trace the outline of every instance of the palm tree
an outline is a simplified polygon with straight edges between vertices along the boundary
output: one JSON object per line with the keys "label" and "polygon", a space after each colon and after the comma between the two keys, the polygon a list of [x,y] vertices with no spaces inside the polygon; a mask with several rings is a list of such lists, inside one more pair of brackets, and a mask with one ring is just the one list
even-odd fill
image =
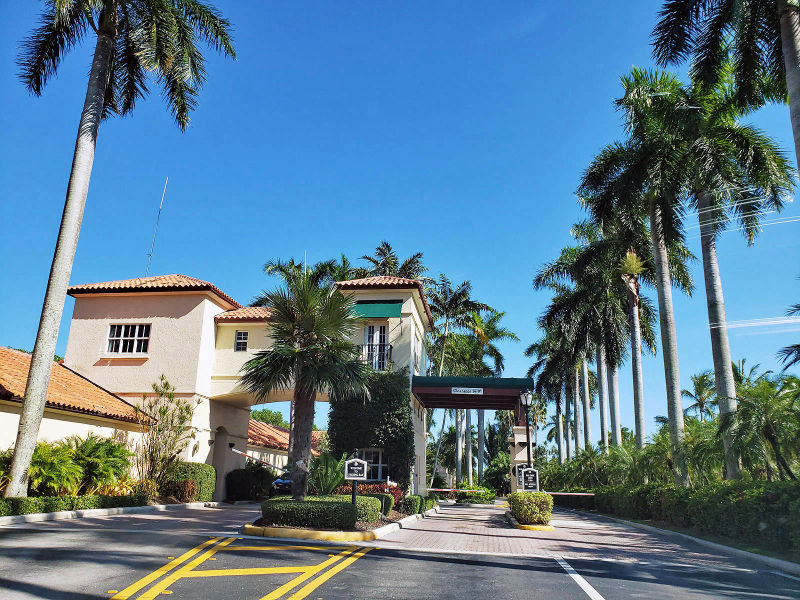
{"label": "palm tree", "polygon": [[[788,0],[714,0],[703,2],[692,0],[668,0],[661,11],[660,19],[653,32],[653,54],[659,64],[664,66],[682,61],[690,56],[694,57],[691,70],[694,79],[707,86],[715,83],[730,70],[736,87],[736,102],[741,106],[758,105],[765,100],[785,102],[788,98],[797,160],[800,168],[800,51],[800,10],[797,4]],[[725,63],[732,58],[732,63],[729,68]],[[729,46],[732,52],[724,52]]]}
{"label": "palm tree", "polygon": [[350,342],[350,335],[359,322],[354,312],[355,302],[354,297],[344,295],[330,285],[320,286],[315,280],[313,273],[303,272],[286,280],[285,285],[265,295],[265,305],[271,310],[270,334],[274,341],[272,348],[259,352],[243,366],[242,385],[263,402],[271,392],[278,389],[292,389],[295,412],[292,427],[293,444],[289,462],[292,468],[292,497],[298,500],[304,499],[307,492],[315,401],[317,394],[326,392],[332,396],[365,392],[369,369],[360,359],[358,346]]}
{"label": "palm tree", "polygon": [[682,396],[693,402],[690,406],[685,409],[685,414],[692,412],[696,413],[701,422],[704,421],[706,416],[713,417],[713,412],[710,408],[717,403],[716,396],[714,377],[711,371],[704,371],[704,372],[690,376],[693,388],[691,391],[687,389],[682,390]]}
{"label": "palm tree", "polygon": [[226,56],[235,57],[229,24],[214,7],[190,0],[174,0],[169,3],[132,0],[72,0],[47,3],[38,26],[23,44],[19,58],[20,76],[30,93],[39,96],[50,78],[57,74],[62,57],[92,32],[97,36],[83,108],[81,113],[61,225],[56,244],[30,367],[10,473],[10,482],[5,490],[6,497],[23,496],[27,493],[27,473],[44,410],[56,343],[87,196],[100,123],[103,118],[131,113],[136,101],[147,94],[149,74],[163,87],[167,104],[181,131],[188,126],[190,112],[197,104],[197,94],[205,79],[204,58],[196,44],[198,36]]}
{"label": "palm tree", "polygon": [[[778,356],[784,364],[784,371],[796,364],[800,363],[800,344],[793,344],[783,348],[778,352]],[[788,315],[800,315],[800,304],[794,304],[787,312]]]}
{"label": "palm tree", "polygon": [[379,276],[393,276],[411,279],[420,279],[427,270],[422,261],[424,253],[418,252],[405,259],[401,262],[396,252],[387,241],[382,241],[376,249],[374,255],[365,255],[359,258],[368,262],[370,267],[358,270],[358,276],[364,277]]}

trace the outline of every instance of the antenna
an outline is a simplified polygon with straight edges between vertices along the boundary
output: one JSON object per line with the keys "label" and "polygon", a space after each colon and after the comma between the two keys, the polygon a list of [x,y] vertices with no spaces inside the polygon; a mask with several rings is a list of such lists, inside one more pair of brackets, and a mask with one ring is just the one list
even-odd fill
{"label": "antenna", "polygon": [[168,182],[168,176],[167,176],[163,190],[160,204],[158,212],[152,240],[150,252],[148,254],[148,258],[146,271],[145,276],[148,276],[149,272],[150,265],[153,253],[160,217],[162,211],[165,194]]}

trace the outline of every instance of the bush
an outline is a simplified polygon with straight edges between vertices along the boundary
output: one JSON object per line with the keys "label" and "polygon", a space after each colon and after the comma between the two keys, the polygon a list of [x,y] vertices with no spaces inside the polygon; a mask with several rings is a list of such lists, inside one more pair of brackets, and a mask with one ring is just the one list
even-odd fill
{"label": "bush", "polygon": [[[381,501],[377,498],[359,495],[356,499],[356,507],[357,511],[356,516],[358,521],[373,523],[379,520],[381,515]],[[331,495],[329,496],[307,496],[305,501],[310,502],[317,502],[321,501],[328,502],[339,502],[352,503],[352,499],[351,495]],[[287,497],[278,497],[278,499],[287,499]]]}
{"label": "bush", "polygon": [[301,527],[325,528],[347,530],[354,529],[357,517],[357,510],[351,503],[329,500],[311,500],[310,496],[304,501],[298,501],[283,497],[268,500],[262,503],[262,516],[265,523]]}
{"label": "bush", "polygon": [[487,467],[484,473],[484,482],[501,494],[506,494],[510,493],[510,458],[507,452],[500,451]]}
{"label": "bush", "polygon": [[422,498],[421,507],[421,512],[424,512],[433,508],[437,505],[438,498],[434,495],[430,495]]}
{"label": "bush", "polygon": [[548,525],[552,516],[553,498],[550,494],[543,492],[516,492],[507,496],[512,514],[520,524],[539,524]]}
{"label": "bush", "polygon": [[0,498],[0,516],[7,516],[49,512],[72,511],[99,508],[109,508],[139,506],[146,505],[148,501],[147,496],[140,494],[134,494],[125,496],[104,496],[96,495],[74,496],[50,496],[30,497]]}
{"label": "bush", "polygon": [[312,459],[308,481],[310,486],[318,495],[330,495],[344,480],[344,466],[347,459],[347,455],[343,454],[340,459],[336,459],[331,453],[323,452],[316,458]]}
{"label": "bush", "polygon": [[173,497],[180,503],[185,503],[196,502],[198,498],[198,489],[196,483],[191,479],[185,479],[181,481],[169,481],[164,485],[163,494],[166,496]]}
{"label": "bush", "polygon": [[398,506],[398,511],[405,514],[419,514],[422,503],[422,497],[418,495],[408,495],[402,499]]}
{"label": "bush", "polygon": [[251,461],[244,468],[231,471],[226,476],[226,499],[230,501],[245,500],[261,500],[269,495],[269,490],[272,482],[276,477],[275,473],[265,466]]}
{"label": "bush", "polygon": [[132,483],[131,487],[134,494],[139,494],[147,497],[148,501],[152,501],[158,496],[158,488],[156,482],[151,479],[142,479]]}
{"label": "bush", "polygon": [[388,515],[394,507],[395,502],[394,498],[391,494],[385,493],[370,493],[365,496],[377,498],[381,501],[381,511],[383,515]]}
{"label": "bush", "polygon": [[170,466],[167,472],[164,488],[168,488],[169,482],[181,482],[190,478],[195,484],[198,491],[197,500],[204,502],[208,502],[212,500],[216,484],[216,470],[210,465],[200,463],[180,461]]}
{"label": "bush", "polygon": [[456,493],[456,503],[462,503],[489,504],[493,504],[497,494],[491,489],[487,487],[477,485],[470,487],[465,484],[461,485],[467,489],[482,490],[479,492],[464,492],[460,491]]}

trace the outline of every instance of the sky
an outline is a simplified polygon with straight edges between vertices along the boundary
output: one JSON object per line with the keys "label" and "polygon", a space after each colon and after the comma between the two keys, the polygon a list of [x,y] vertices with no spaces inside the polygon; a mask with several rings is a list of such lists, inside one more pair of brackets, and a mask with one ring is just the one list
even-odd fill
{"label": "sky", "polygon": [[[455,281],[471,280],[475,298],[507,313],[504,322],[522,341],[503,345],[507,376],[523,376],[530,364],[523,350],[540,336],[535,321],[550,298],[530,285],[536,270],[570,241],[569,226],[583,217],[574,195],[581,172],[602,146],[623,136],[612,101],[621,94],[619,78],[634,66],[652,67],[649,39],[660,1],[544,2],[240,2],[217,0],[217,7],[233,22],[237,61],[227,60],[208,50],[208,79],[185,134],[175,126],[156,87],[129,118],[106,120],[101,127],[82,229],[71,279],[73,284],[143,276],[165,177],[169,182],[150,274],[182,273],[207,280],[245,304],[260,290],[277,285],[260,270],[267,259],[292,257],[317,261],[345,254],[354,260],[387,239],[403,257],[421,250],[432,277],[444,272]],[[31,1],[6,5],[0,28],[0,227],[0,275],[0,345],[32,349],[60,219],[92,48],[87,42],[70,52],[40,98],[30,96],[16,78],[19,43],[33,27],[40,7]],[[752,248],[736,230],[721,234],[718,251],[729,322],[780,316],[800,298],[800,223],[796,201],[782,213],[790,221],[767,226]],[[682,386],[688,388],[690,375],[712,367],[700,260],[692,268],[697,287],[692,298],[674,293]],[[731,356],[776,369],[776,350],[800,338],[800,325],[730,328]],[[662,360],[660,355],[643,358],[648,432],[655,431],[653,416],[667,414]],[[789,114],[786,106],[772,106],[747,118],[775,138],[793,159]],[[628,364],[620,372],[622,426],[634,427]],[[73,302],[68,297],[56,352],[65,350]],[[688,216],[687,235],[691,250],[700,257],[696,217]],[[318,405],[316,424],[325,428],[327,407]],[[599,416],[592,411],[594,439],[599,437]]]}

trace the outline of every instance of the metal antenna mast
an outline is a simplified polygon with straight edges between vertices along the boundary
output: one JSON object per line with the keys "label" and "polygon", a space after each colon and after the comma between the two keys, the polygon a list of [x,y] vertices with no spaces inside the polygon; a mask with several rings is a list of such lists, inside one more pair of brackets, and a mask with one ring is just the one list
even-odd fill
{"label": "metal antenna mast", "polygon": [[150,265],[153,253],[160,217],[162,211],[165,194],[168,182],[168,175],[162,192],[162,196],[158,212],[152,240],[150,252],[148,254],[148,258],[146,272],[145,276],[148,276],[149,272]]}

